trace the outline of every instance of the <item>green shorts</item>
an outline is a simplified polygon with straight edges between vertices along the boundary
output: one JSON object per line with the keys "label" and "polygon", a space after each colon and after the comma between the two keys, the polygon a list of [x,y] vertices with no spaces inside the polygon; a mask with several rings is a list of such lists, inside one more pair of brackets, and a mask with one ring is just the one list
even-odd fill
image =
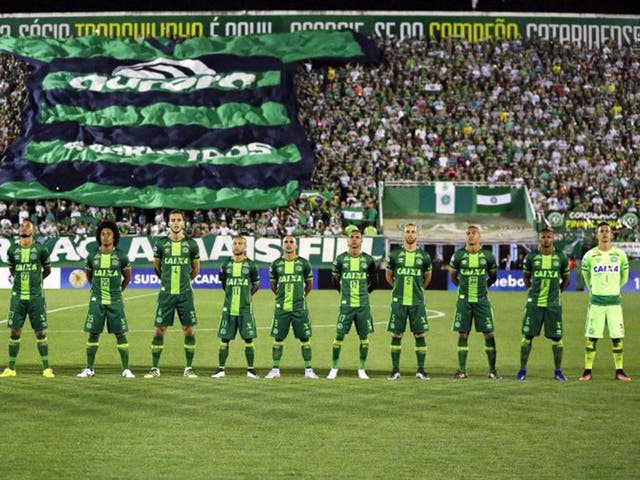
{"label": "green shorts", "polygon": [[388,322],[387,331],[395,333],[404,333],[406,329],[407,318],[409,321],[410,329],[412,333],[424,333],[429,330],[427,315],[425,305],[402,306],[394,301],[391,306],[390,317]]}
{"label": "green shorts", "polygon": [[257,337],[257,331],[254,317],[252,312],[249,310],[242,312],[238,315],[230,315],[225,307],[222,312],[218,332],[218,337],[222,339],[229,340],[235,339],[237,331],[240,331],[240,337],[245,340],[253,339]]}
{"label": "green shorts", "polygon": [[173,325],[175,313],[177,311],[181,325],[184,327],[196,326],[197,322],[192,290],[181,294],[169,294],[164,292],[160,292],[158,297],[154,323],[155,327],[167,327]]}
{"label": "green shorts", "polygon": [[351,326],[355,323],[357,333],[359,337],[365,337],[370,333],[374,332],[373,320],[372,317],[370,307],[356,307],[340,306],[337,322],[337,335],[343,336],[349,333]]}
{"label": "green shorts", "polygon": [[563,334],[562,327],[562,306],[556,306],[540,307],[528,303],[525,308],[522,329],[522,335],[533,337],[539,336],[543,325],[546,338],[555,339],[561,339]]}
{"label": "green shorts", "polygon": [[28,315],[32,329],[35,331],[47,330],[48,326],[46,311],[46,302],[44,296],[33,297],[31,300],[20,300],[18,295],[14,292],[12,293],[8,315],[8,327],[11,329],[22,329],[24,325],[27,315]]}
{"label": "green shorts", "polygon": [[478,299],[478,302],[472,303],[462,299],[458,299],[456,306],[456,310],[454,318],[453,331],[462,332],[470,332],[472,324],[475,324],[475,331],[486,333],[494,331],[494,325],[492,308],[488,298]]}
{"label": "green shorts", "polygon": [[310,338],[312,335],[312,331],[308,311],[304,309],[290,312],[284,312],[280,310],[275,311],[270,333],[271,336],[277,339],[283,339],[287,337],[290,326],[293,328],[295,338],[300,339]]}
{"label": "green shorts", "polygon": [[127,333],[128,326],[124,310],[124,306],[123,302],[117,302],[110,304],[101,304],[92,298],[90,302],[85,322],[84,331],[90,333],[98,334],[103,332],[105,323],[107,324],[107,332],[115,334]]}
{"label": "green shorts", "polygon": [[585,332],[585,336],[591,338],[603,338],[605,325],[608,329],[609,337],[613,339],[620,338],[624,338],[625,333],[622,309],[622,305],[608,305],[606,306],[589,304],[586,320]]}

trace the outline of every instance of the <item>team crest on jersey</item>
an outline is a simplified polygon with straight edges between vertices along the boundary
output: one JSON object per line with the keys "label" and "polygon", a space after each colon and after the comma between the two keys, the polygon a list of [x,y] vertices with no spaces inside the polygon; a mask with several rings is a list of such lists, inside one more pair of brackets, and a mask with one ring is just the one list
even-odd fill
{"label": "team crest on jersey", "polygon": [[613,256],[610,256],[610,261],[613,263],[617,263],[618,259],[619,258],[615,255],[611,255]]}
{"label": "team crest on jersey", "polygon": [[185,254],[189,252],[189,250],[188,246],[183,246],[182,249],[182,253],[186,253]]}
{"label": "team crest on jersey", "polygon": [[31,261],[35,261],[37,259],[37,255],[34,251],[34,253],[31,253],[30,256]]}
{"label": "team crest on jersey", "polygon": [[417,260],[416,258],[416,265],[420,266],[421,264],[422,266],[423,261],[422,263],[422,259],[418,258]]}
{"label": "team crest on jersey", "polygon": [[301,272],[302,270],[302,266],[298,265],[296,265],[295,270],[297,272]]}
{"label": "team crest on jersey", "polygon": [[559,266],[559,261],[555,260],[553,260],[552,263],[552,267],[554,268],[558,268]]}
{"label": "team crest on jersey", "polygon": [[244,275],[248,275],[249,271],[248,267],[243,267],[242,270],[242,274]]}
{"label": "team crest on jersey", "polygon": [[113,267],[117,267],[119,263],[119,260],[117,258],[113,258],[111,262],[111,266]]}

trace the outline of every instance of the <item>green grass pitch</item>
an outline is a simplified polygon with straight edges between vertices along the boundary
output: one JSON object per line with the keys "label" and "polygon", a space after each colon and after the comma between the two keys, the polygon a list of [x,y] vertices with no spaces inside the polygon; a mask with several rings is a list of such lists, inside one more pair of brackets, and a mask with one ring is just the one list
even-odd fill
{"label": "green grass pitch", "polygon": [[[585,385],[577,380],[583,368],[583,325],[587,294],[578,292],[565,293],[564,373],[571,379],[565,385],[554,381],[550,341],[535,339],[526,383],[512,381],[519,366],[520,325],[525,296],[519,293],[492,293],[495,316],[499,369],[505,378],[500,383],[488,380],[482,337],[477,333],[470,336],[469,380],[455,382],[449,378],[456,369],[456,338],[450,327],[455,299],[453,292],[427,292],[431,329],[428,335],[427,369],[433,378],[429,383],[415,380],[415,358],[411,336],[403,342],[401,381],[391,383],[385,379],[390,369],[389,336],[385,331],[390,291],[377,291],[372,298],[377,331],[372,335],[368,365],[371,381],[357,380],[357,337],[353,332],[344,340],[340,375],[336,381],[304,379],[299,344],[290,336],[285,342],[282,379],[245,379],[242,340],[232,342],[226,379],[209,378],[217,365],[217,327],[222,292],[196,290],[199,325],[195,366],[199,379],[182,378],[184,355],[180,330],[171,328],[161,362],[162,377],[151,380],[141,378],[151,364],[150,345],[156,291],[144,290],[126,291],[126,307],[130,325],[131,365],[137,379],[122,379],[113,336],[102,334],[94,379],[74,378],[84,365],[86,336],[82,329],[88,295],[86,291],[48,291],[50,359],[57,376],[54,380],[41,377],[33,333],[25,330],[15,378],[0,379],[3,443],[0,479],[169,479],[290,478],[569,479],[640,478],[640,413],[640,296],[631,293],[623,298],[627,333],[625,341],[625,369],[635,380],[629,383],[614,382],[610,340],[599,342],[593,381]],[[314,334],[312,340],[314,369],[324,377],[329,370],[337,307],[336,291],[313,291],[309,298]],[[273,304],[272,292],[261,291],[256,295],[255,310],[260,331],[256,344],[256,366],[262,376],[271,367],[271,339],[268,332]],[[0,365],[6,365],[6,334],[0,344]]]}

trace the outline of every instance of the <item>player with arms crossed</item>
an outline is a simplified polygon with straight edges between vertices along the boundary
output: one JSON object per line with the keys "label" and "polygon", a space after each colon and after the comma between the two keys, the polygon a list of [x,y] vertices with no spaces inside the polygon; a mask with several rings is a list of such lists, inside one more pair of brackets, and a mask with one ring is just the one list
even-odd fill
{"label": "player with arms crossed", "polygon": [[474,322],[476,331],[482,332],[485,340],[485,351],[487,355],[489,367],[489,379],[498,380],[502,378],[496,370],[496,347],[494,335],[494,322],[492,309],[488,297],[488,289],[497,279],[497,264],[494,256],[490,251],[482,249],[480,231],[478,227],[471,225],[466,228],[466,243],[465,247],[454,252],[449,265],[451,282],[458,287],[457,299],[453,330],[458,332],[458,352],[459,370],[455,372],[453,379],[464,379],[469,377],[466,368],[468,349],[468,338],[471,327]]}
{"label": "player with arms crossed", "polygon": [[362,233],[356,229],[348,233],[348,251],[337,256],[332,267],[332,280],[335,287],[340,293],[340,304],[336,336],[333,343],[332,366],[327,378],[334,379],[338,376],[338,364],[342,343],[354,322],[360,341],[358,377],[362,379],[369,379],[365,367],[369,346],[368,334],[374,331],[369,299],[369,295],[375,287],[377,282],[375,261],[370,255],[362,251]]}
{"label": "player with arms crossed", "polygon": [[556,251],[554,247],[554,238],[552,230],[545,228],[539,232],[538,237],[539,244],[538,249],[528,253],[524,260],[523,273],[524,283],[529,289],[522,326],[521,359],[521,367],[515,379],[519,381],[525,381],[527,373],[527,363],[532,347],[532,341],[534,337],[539,336],[543,325],[545,337],[552,341],[552,349],[555,369],[554,379],[563,382],[567,380],[561,370],[563,350],[562,338],[563,334],[562,309],[560,298],[560,292],[566,289],[569,283],[569,276],[570,272],[567,256],[562,252]]}
{"label": "player with arms crossed", "polygon": [[269,274],[271,288],[276,296],[274,316],[270,334],[275,339],[272,351],[273,367],[264,378],[272,379],[280,377],[280,363],[283,351],[283,342],[292,326],[296,338],[301,341],[301,350],[305,368],[305,377],[314,379],[318,378],[311,365],[312,354],[309,340],[312,333],[306,299],[312,288],[313,279],[311,266],[307,259],[297,256],[297,243],[295,237],[288,235],[283,239],[283,255],[272,263]]}
{"label": "player with arms crossed", "polygon": [[252,296],[259,290],[259,274],[255,263],[246,256],[247,245],[246,239],[240,235],[233,238],[232,249],[233,256],[222,263],[220,270],[220,278],[225,294],[218,335],[221,340],[219,351],[219,367],[217,372],[212,375],[213,378],[222,378],[226,375],[225,366],[229,351],[230,341],[234,339],[238,330],[245,343],[245,353],[247,364],[247,377],[254,379],[259,378],[254,368],[254,358],[255,354],[253,340],[258,336],[251,302]]}
{"label": "player with arms crossed", "polygon": [[7,253],[10,272],[14,280],[11,295],[8,317],[8,325],[10,329],[9,348],[9,364],[0,375],[0,377],[16,377],[16,371],[15,366],[20,347],[22,330],[28,314],[35,335],[37,346],[43,368],[42,375],[47,378],[54,378],[55,374],[49,366],[48,357],[48,352],[46,304],[42,287],[43,281],[51,272],[49,253],[46,247],[34,241],[34,226],[30,220],[26,219],[21,223],[18,232],[20,241],[10,247]]}
{"label": "player with arms crossed", "polygon": [[152,354],[153,366],[144,378],[154,378],[160,376],[159,362],[164,345],[164,338],[167,328],[173,325],[176,311],[177,311],[184,335],[184,346],[186,361],[184,376],[190,378],[197,378],[192,366],[196,346],[195,333],[195,326],[197,322],[191,282],[198,274],[200,269],[198,245],[192,239],[185,237],[184,231],[185,227],[184,214],[178,210],[172,210],[169,215],[169,235],[158,240],[154,247],[154,271],[161,281],[161,285],[157,303],[155,318],[155,335],[152,341]]}
{"label": "player with arms crossed", "polygon": [[121,376],[125,378],[136,378],[129,368],[129,347],[127,338],[128,326],[125,314],[122,293],[130,282],[131,276],[131,268],[128,256],[117,247],[120,237],[118,226],[112,221],[103,221],[98,226],[96,236],[99,248],[89,254],[86,260],[85,269],[88,280],[91,284],[90,301],[85,323],[84,331],[89,333],[86,350],[87,366],[76,376],[80,378],[87,378],[95,376],[94,366],[99,343],[99,337],[104,329],[105,321],[107,325],[107,332],[115,334],[117,347],[120,356],[122,368]]}
{"label": "player with arms crossed", "polygon": [[391,309],[387,329],[391,334],[391,347],[392,370],[387,380],[397,380],[401,377],[400,368],[400,359],[402,338],[406,329],[407,319],[415,340],[415,349],[417,364],[416,378],[423,380],[431,379],[424,369],[427,348],[425,334],[429,329],[424,296],[424,291],[431,282],[432,272],[432,264],[430,256],[426,251],[419,249],[417,244],[418,232],[416,225],[408,222],[403,231],[403,247],[390,252],[385,275],[387,283],[393,287]]}
{"label": "player with arms crossed", "polygon": [[592,377],[592,369],[596,353],[596,341],[604,337],[604,329],[606,324],[612,343],[612,350],[616,372],[615,378],[620,381],[632,381],[623,370],[623,339],[625,334],[620,291],[629,279],[629,263],[625,252],[612,245],[613,233],[608,223],[600,222],[596,229],[597,246],[586,252],[582,260],[582,272],[585,283],[589,289],[589,304],[587,314],[585,333],[587,339],[585,353],[585,369],[579,381],[590,381]]}

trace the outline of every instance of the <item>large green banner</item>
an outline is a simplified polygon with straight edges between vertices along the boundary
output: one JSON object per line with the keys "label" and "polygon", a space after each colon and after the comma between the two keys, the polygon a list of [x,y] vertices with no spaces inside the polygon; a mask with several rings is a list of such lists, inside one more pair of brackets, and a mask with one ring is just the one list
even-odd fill
{"label": "large green banner", "polygon": [[[51,255],[52,266],[58,267],[80,265],[91,249],[96,247],[96,240],[92,237],[78,236],[76,237],[60,237],[50,238],[44,241]],[[330,268],[333,261],[338,254],[347,250],[347,236],[341,237],[300,237],[298,241],[300,257],[308,258],[314,268]],[[233,238],[229,236],[208,236],[194,239],[200,248],[201,261],[204,266],[218,266],[226,258],[230,257]],[[146,236],[121,237],[118,247],[127,253],[134,266],[150,266],[153,261],[153,246],[155,238]],[[281,240],[277,238],[265,238],[247,237],[248,257],[253,258],[260,266],[268,266],[281,255]],[[385,255],[384,237],[364,236],[363,241],[363,250],[378,259]],[[0,262],[6,264],[8,248],[14,243],[13,239],[0,238]]]}
{"label": "large green banner", "polygon": [[220,36],[240,36],[258,34],[294,32],[304,30],[329,30],[350,29],[368,35],[391,38],[462,38],[475,42],[496,38],[514,39],[518,37],[552,39],[565,43],[575,43],[591,47],[599,47],[609,41],[621,45],[640,44],[640,16],[604,16],[592,15],[570,16],[516,16],[508,15],[456,13],[433,14],[396,12],[386,13],[377,12],[317,13],[310,14],[297,12],[244,12],[219,14],[211,13],[133,13],[122,14],[99,13],[93,14],[10,14],[0,16],[0,34],[18,37],[34,35],[62,38],[98,35],[113,38],[138,38],[153,37],[182,38]]}

